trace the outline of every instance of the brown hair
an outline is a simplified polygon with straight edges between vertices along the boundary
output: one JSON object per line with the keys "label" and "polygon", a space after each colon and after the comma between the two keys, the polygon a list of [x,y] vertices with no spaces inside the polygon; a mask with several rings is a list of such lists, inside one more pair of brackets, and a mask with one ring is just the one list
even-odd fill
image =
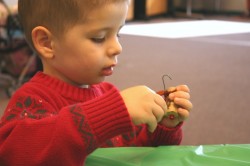
{"label": "brown hair", "polygon": [[54,35],[59,36],[72,26],[80,21],[84,21],[84,19],[89,11],[93,10],[95,8],[108,3],[115,2],[128,1],[130,0],[18,0],[18,10],[19,18],[23,27],[26,38],[29,44],[33,47],[31,33],[34,28],[38,26],[42,26],[46,28],[51,31]]}

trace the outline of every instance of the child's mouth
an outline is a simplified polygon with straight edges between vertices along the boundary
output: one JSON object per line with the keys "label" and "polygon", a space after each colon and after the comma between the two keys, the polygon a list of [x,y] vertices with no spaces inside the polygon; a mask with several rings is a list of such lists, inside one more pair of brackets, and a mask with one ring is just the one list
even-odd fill
{"label": "child's mouth", "polygon": [[102,70],[101,74],[104,76],[109,76],[113,74],[113,66],[109,66],[111,67],[107,67]]}

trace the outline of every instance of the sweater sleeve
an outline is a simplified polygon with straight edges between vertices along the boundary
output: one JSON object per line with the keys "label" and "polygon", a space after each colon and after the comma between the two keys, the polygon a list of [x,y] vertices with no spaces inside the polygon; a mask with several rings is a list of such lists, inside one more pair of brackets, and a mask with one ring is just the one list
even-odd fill
{"label": "sweater sleeve", "polygon": [[181,142],[183,134],[181,126],[182,128],[183,123],[181,123],[174,128],[168,128],[164,126],[159,124],[153,134],[149,134],[151,138],[152,142],[151,140],[153,146],[170,145],[179,145]]}
{"label": "sweater sleeve", "polygon": [[115,136],[132,130],[132,125],[125,105],[118,91],[113,89],[101,96],[86,102],[64,107],[60,110],[55,110],[51,103],[36,96],[31,96],[28,94],[21,94],[11,100],[0,122],[0,166],[11,165],[56,165],[82,165],[87,155],[92,152],[107,140]]}
{"label": "sweater sleeve", "polygon": [[134,132],[127,133],[122,135],[122,139],[125,145],[130,146],[148,146],[153,147],[151,146],[157,147],[155,146],[174,145],[178,145],[181,143],[182,137],[182,128],[183,123],[180,123],[179,125],[174,128],[168,128],[159,124],[158,125],[155,131],[152,133],[149,132],[146,125],[135,126],[134,128]]}

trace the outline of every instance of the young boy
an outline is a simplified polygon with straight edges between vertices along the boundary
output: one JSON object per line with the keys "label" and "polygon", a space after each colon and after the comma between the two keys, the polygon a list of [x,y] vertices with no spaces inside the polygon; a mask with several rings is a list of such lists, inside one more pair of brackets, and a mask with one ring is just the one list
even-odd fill
{"label": "young boy", "polygon": [[27,83],[22,86],[14,95],[10,101],[1,120],[0,126],[0,165],[25,165],[44,166],[51,165],[56,166],[83,165],[87,156],[96,149],[100,147],[145,146],[173,145],[180,144],[182,137],[181,125],[188,116],[192,106],[189,100],[189,90],[186,85],[176,86],[177,91],[170,94],[170,98],[179,106],[178,112],[180,117],[173,120],[163,117],[167,107],[163,98],[145,86],[136,86],[120,92],[111,84],[103,81],[106,76],[110,76],[117,63],[117,56],[121,53],[122,48],[118,40],[120,30],[124,24],[130,0],[23,0],[19,0],[19,14],[28,41],[40,57],[43,64],[43,72],[39,72]]}

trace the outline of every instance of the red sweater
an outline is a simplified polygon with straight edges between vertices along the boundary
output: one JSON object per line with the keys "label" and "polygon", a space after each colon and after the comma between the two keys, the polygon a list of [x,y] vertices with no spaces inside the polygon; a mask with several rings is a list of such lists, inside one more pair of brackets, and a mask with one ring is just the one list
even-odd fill
{"label": "red sweater", "polygon": [[87,156],[92,152],[99,147],[142,146],[175,145],[180,143],[182,137],[181,124],[172,130],[159,125],[153,134],[147,131],[146,125],[134,126],[132,123],[125,105],[118,90],[112,85],[104,82],[87,88],[81,88],[73,86],[39,72],[27,83],[22,86],[14,95],[10,101],[0,122],[0,166],[49,166],[82,166]]}

